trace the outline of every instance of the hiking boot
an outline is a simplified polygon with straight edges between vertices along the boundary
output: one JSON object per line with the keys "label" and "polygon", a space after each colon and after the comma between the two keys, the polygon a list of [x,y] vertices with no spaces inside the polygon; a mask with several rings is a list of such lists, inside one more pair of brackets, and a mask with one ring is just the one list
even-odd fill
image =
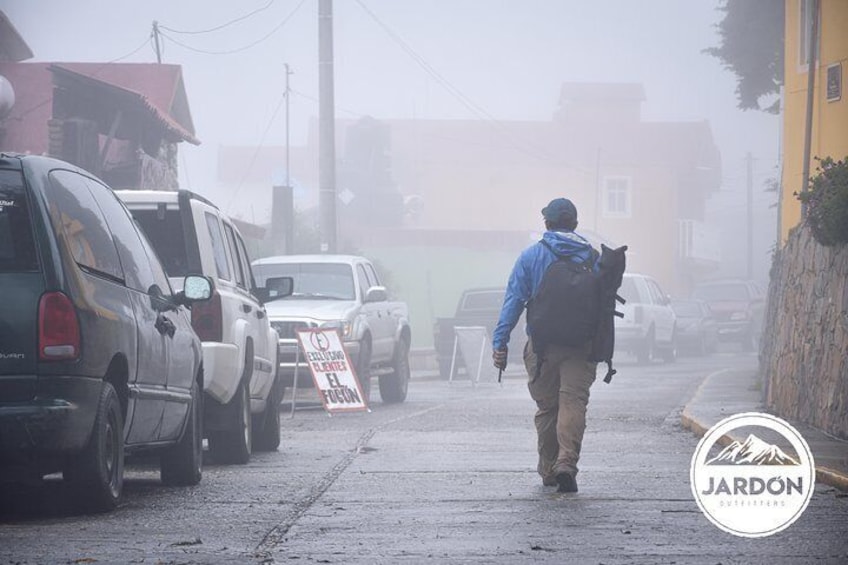
{"label": "hiking boot", "polygon": [[558,492],[565,493],[574,493],[578,492],[576,480],[569,472],[561,472],[556,474],[555,478],[558,485]]}
{"label": "hiking boot", "polygon": [[558,486],[558,482],[556,476],[552,475],[548,475],[550,476],[545,476],[542,481],[543,485],[547,487]]}

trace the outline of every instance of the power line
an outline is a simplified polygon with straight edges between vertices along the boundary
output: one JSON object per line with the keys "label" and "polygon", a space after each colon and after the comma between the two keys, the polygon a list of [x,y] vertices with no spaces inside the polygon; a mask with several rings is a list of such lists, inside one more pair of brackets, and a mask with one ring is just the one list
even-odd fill
{"label": "power line", "polygon": [[298,4],[281,22],[265,35],[249,44],[235,49],[219,51],[206,50],[197,48],[178,40],[171,36],[160,31],[161,35],[184,49],[202,54],[213,55],[228,55],[238,53],[249,49],[265,41],[277,32],[296,14],[307,0],[301,0]]}
{"label": "power line", "polygon": [[287,96],[287,92],[284,92],[277,104],[272,115],[265,128],[258,144],[255,149],[250,162],[246,168],[239,182],[229,200],[226,209],[229,210],[233,202],[240,191],[246,179],[253,167],[260,151],[264,144],[265,139],[270,129],[273,124],[280,109]]}
{"label": "power line", "polygon": [[[316,103],[320,103],[319,97],[312,96],[302,92],[295,89],[290,89],[292,93],[300,97],[305,99]],[[338,110],[342,112],[358,118],[363,117],[365,114],[346,109],[336,106],[336,110]]]}
{"label": "power line", "polygon": [[[104,63],[104,66],[113,63],[118,62],[122,60],[130,57],[135,54],[148,44],[151,42],[151,35],[147,35],[149,36],[137,47],[128,53],[120,57],[111,60]],[[98,73],[102,67],[97,69]]]}
{"label": "power line", "polygon": [[[369,17],[395,42],[427,73],[432,77],[462,104],[478,117],[490,122],[504,134],[510,135],[508,128],[464,94],[437,71],[421,56],[410,47],[407,43],[360,0],[355,1]],[[536,145],[531,142],[527,145],[539,153],[529,151],[525,148],[514,144],[512,138],[508,138],[512,147],[533,157],[545,161],[558,161],[555,156],[548,153],[547,149]]]}
{"label": "power line", "polygon": [[188,30],[179,30],[165,26],[160,26],[160,28],[171,32],[171,33],[190,35],[203,34],[217,31],[244,20],[252,16],[269,8],[276,0],[269,0],[269,2],[264,6],[239,17],[214,27],[208,29],[187,31]]}
{"label": "power line", "polygon": [[[106,62],[102,64],[93,71],[90,76],[96,77],[107,65],[121,61],[134,55],[147,45],[151,43],[151,34],[142,43],[131,51],[121,56]],[[19,115],[14,117],[15,120],[21,120],[33,112],[39,109],[52,101],[52,93],[51,95],[37,104],[23,111]]]}

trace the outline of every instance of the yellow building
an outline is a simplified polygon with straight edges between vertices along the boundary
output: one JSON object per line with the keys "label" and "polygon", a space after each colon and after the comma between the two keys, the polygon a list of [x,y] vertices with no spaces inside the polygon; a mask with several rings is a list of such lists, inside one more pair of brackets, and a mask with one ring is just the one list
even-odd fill
{"label": "yellow building", "polygon": [[[819,47],[816,57],[813,97],[812,132],[810,148],[810,176],[816,173],[816,157],[831,157],[835,160],[845,159],[848,155],[848,97],[844,91],[844,75],[848,66],[848,0],[819,0]],[[813,18],[813,0],[786,0],[785,25],[785,62],[783,166],[780,223],[781,239],[785,242],[790,229],[798,225],[801,219],[801,205],[794,194],[802,189],[807,108],[809,44]]]}

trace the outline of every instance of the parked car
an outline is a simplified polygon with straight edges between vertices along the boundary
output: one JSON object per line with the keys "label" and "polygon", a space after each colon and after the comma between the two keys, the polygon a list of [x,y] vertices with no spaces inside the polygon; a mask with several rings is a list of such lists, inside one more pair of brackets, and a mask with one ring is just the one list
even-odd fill
{"label": "parked car", "polygon": [[279,368],[282,381],[286,386],[294,386],[295,367],[298,372],[298,387],[313,387],[308,365],[300,354],[298,363],[296,330],[317,327],[338,329],[346,351],[351,359],[365,396],[369,399],[371,376],[378,376],[381,399],[387,403],[403,402],[407,396],[410,375],[409,360],[411,334],[406,303],[388,300],[388,291],[382,284],[372,263],[364,257],[347,255],[290,255],[265,258],[254,261],[254,270],[261,285],[272,286],[274,279],[291,278],[293,283],[291,295],[268,302],[268,315],[279,336],[280,361]]}
{"label": "parked car", "polygon": [[182,291],[174,293],[156,253],[109,187],[79,168],[47,157],[0,154],[0,288],[4,289],[0,309],[0,470],[5,478],[40,477],[60,470],[74,495],[91,510],[115,508],[122,494],[125,452],[146,449],[159,450],[162,482],[187,486],[200,481],[202,472],[202,390],[204,375],[200,341],[192,328],[187,306],[198,307],[211,296],[211,280],[187,273],[181,281]]}
{"label": "parked car", "polygon": [[[434,325],[434,345],[441,378],[448,380],[450,375],[455,337],[454,328],[458,326],[485,326],[490,339],[498,321],[503,304],[505,292],[503,287],[486,288],[486,287],[465,289],[459,297],[454,316],[450,318],[437,318]],[[510,348],[512,361],[521,362],[523,350],[527,340],[525,317],[524,313],[510,335]],[[455,372],[464,366],[464,360],[458,351]]]}
{"label": "parked car", "polygon": [[648,363],[658,356],[666,362],[676,361],[677,351],[677,320],[669,297],[652,277],[643,274],[625,273],[618,294],[625,299],[626,303],[618,308],[623,314],[623,318],[615,317],[615,346],[618,351],[624,351],[635,355],[639,363]]}
{"label": "parked car", "polygon": [[692,297],[707,302],[716,317],[719,339],[726,342],[736,342],[746,351],[752,351],[760,338],[764,316],[765,302],[765,292],[756,282],[736,279],[724,279],[700,283],[693,288]]}
{"label": "parked car", "polygon": [[718,336],[717,323],[708,304],[703,301],[695,299],[687,300],[672,300],[672,306],[677,317],[677,341],[679,350],[693,353],[697,355],[704,355],[713,353],[717,350]]}
{"label": "parked car", "polygon": [[189,191],[148,191],[123,190],[115,192],[125,203],[160,255],[173,285],[177,286],[186,272],[202,273],[215,281],[211,300],[192,309],[192,323],[202,342],[205,373],[204,388],[205,398],[204,423],[210,451],[216,461],[242,464],[248,461],[253,450],[266,451],[276,450],[280,442],[280,422],[279,407],[284,389],[277,381],[277,334],[271,327],[255,281],[243,238],[231,219],[209,200]]}

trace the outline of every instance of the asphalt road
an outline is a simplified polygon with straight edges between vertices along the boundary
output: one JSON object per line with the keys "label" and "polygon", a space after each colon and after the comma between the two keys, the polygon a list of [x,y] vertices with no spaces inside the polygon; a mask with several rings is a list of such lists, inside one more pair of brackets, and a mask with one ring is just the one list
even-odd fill
{"label": "asphalt road", "polygon": [[727,351],[704,359],[682,358],[676,363],[638,366],[622,358],[611,386],[598,381],[593,387],[577,494],[562,495],[543,485],[535,472],[534,407],[519,371],[508,374],[502,387],[488,382],[473,388],[467,380],[449,383],[424,379],[412,381],[407,403],[383,406],[374,390],[372,412],[329,417],[319,408],[298,410],[293,420],[282,414],[283,442],[278,452],[258,454],[245,466],[205,465],[202,484],[191,488],[161,487],[154,465],[141,461],[129,466],[124,503],[114,512],[101,515],[77,515],[60,480],[48,480],[40,489],[6,488],[0,494],[0,564],[11,563],[598,563],[848,563],[848,498],[829,487],[818,486],[806,513],[786,531],[765,539],[742,539],[720,531],[701,514],[689,490],[689,464],[698,439],[680,426],[680,411],[707,373],[731,366],[754,366],[754,356]]}

